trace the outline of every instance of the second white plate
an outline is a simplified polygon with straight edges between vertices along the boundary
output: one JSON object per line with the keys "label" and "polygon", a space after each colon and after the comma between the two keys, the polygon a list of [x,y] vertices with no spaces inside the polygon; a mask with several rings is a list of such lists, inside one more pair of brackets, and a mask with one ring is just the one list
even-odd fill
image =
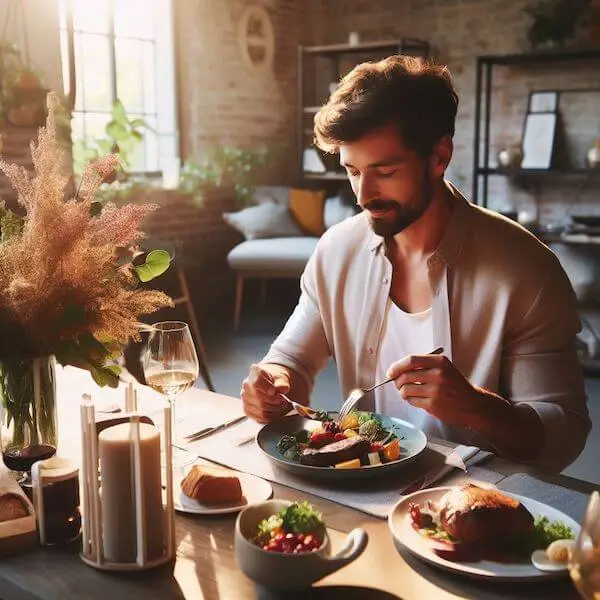
{"label": "second white plate", "polygon": [[[551,572],[541,571],[534,567],[530,560],[516,563],[503,563],[487,560],[482,560],[475,562],[454,562],[440,557],[433,551],[431,542],[422,536],[413,528],[408,509],[411,502],[422,506],[426,500],[439,501],[443,495],[451,489],[450,487],[439,487],[419,491],[406,496],[396,504],[389,514],[388,524],[397,547],[405,548],[415,555],[431,564],[456,573],[480,579],[492,579],[498,581],[539,581],[564,576],[568,571]],[[564,513],[538,501],[514,494],[506,494],[519,499],[534,517],[545,516],[551,521],[561,521],[570,528],[576,537],[580,530],[579,524]]]}
{"label": "second white plate", "polygon": [[233,473],[239,478],[243,494],[241,502],[225,504],[207,504],[199,502],[185,495],[181,490],[181,479],[174,480],[173,494],[174,496],[174,506],[175,510],[192,514],[209,515],[215,515],[233,513],[238,512],[250,504],[263,501],[271,498],[273,492],[271,484],[267,481],[256,476],[236,471]]}

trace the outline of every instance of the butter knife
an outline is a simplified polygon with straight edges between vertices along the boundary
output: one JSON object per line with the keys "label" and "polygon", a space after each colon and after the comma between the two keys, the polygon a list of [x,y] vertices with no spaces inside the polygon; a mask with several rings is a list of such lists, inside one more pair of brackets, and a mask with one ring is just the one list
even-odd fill
{"label": "butter knife", "polygon": [[467,473],[467,468],[465,463],[476,455],[481,450],[477,447],[472,447],[462,446],[455,449],[446,456],[444,463],[441,467],[436,467],[417,480],[409,484],[400,490],[400,495],[406,495],[429,487],[450,473],[454,468],[458,468]]}
{"label": "butter knife", "polygon": [[213,434],[243,421],[249,418],[245,415],[241,415],[224,422],[224,423],[209,428],[201,431],[196,434],[192,434],[185,437],[187,442],[194,442],[205,437]]}

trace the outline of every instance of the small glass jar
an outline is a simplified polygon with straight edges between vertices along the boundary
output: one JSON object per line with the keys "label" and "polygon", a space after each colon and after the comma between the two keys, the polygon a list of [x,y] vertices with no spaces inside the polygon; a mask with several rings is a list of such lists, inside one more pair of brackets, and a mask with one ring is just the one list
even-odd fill
{"label": "small glass jar", "polygon": [[80,501],[79,492],[79,474],[78,469],[73,462],[65,458],[54,457],[47,460],[35,463],[32,468],[32,499],[36,514],[39,538],[42,545],[53,545],[66,543],[78,538],[81,531],[81,514],[79,508]]}

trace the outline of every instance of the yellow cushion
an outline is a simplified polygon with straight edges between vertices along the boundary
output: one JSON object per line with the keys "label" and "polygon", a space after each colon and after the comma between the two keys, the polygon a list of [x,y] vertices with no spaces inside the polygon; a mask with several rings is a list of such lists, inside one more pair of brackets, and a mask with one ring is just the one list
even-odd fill
{"label": "yellow cushion", "polygon": [[325,230],[324,221],[324,212],[325,192],[322,190],[316,191],[312,190],[292,189],[290,192],[290,211],[302,229],[308,233],[315,236],[319,236],[323,234]]}

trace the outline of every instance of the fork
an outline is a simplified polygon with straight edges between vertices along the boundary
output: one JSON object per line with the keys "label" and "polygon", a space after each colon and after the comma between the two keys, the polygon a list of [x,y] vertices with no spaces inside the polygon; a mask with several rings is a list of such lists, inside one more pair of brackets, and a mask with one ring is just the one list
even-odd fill
{"label": "fork", "polygon": [[[389,378],[382,381],[369,388],[363,389],[358,388],[351,391],[341,408],[338,417],[338,422],[341,422],[364,396],[379,387],[392,381],[393,381],[393,378]],[[440,354],[444,351],[443,347],[439,347],[428,353],[430,355]]]}

